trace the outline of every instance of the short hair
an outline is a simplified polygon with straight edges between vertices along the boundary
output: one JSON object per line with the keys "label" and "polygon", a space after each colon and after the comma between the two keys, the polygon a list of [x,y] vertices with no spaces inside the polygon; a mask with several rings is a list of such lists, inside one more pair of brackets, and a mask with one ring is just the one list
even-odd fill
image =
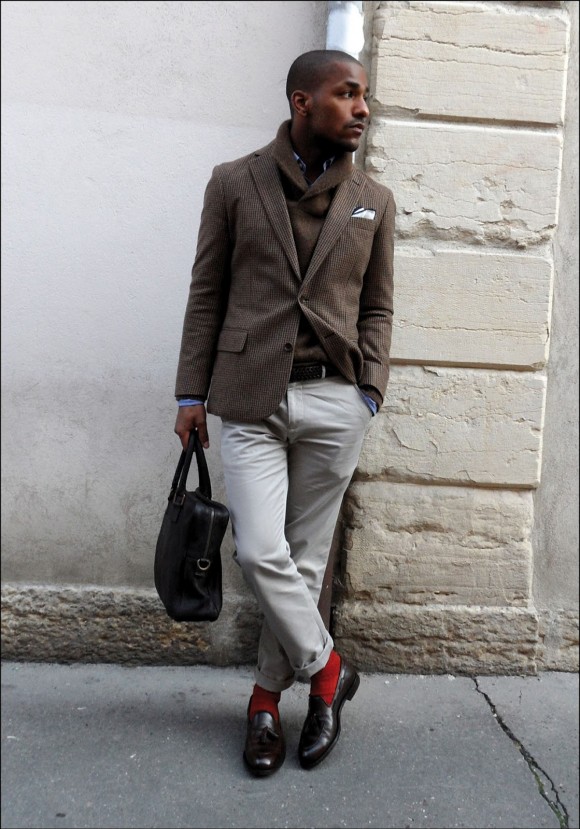
{"label": "short hair", "polygon": [[297,90],[312,91],[323,80],[329,66],[338,62],[348,62],[356,64],[364,68],[362,63],[349,53],[336,50],[314,50],[301,54],[292,64],[287,75],[286,88],[286,94],[290,105],[292,93]]}

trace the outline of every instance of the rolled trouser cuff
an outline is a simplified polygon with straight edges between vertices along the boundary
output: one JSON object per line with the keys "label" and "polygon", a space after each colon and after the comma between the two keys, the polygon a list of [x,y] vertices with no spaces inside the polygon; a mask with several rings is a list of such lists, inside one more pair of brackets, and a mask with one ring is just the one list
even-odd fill
{"label": "rolled trouser cuff", "polygon": [[301,669],[295,671],[294,675],[282,680],[277,680],[263,673],[257,666],[254,673],[256,683],[266,690],[274,693],[283,691],[290,687],[298,679],[308,680],[325,666],[334,647],[334,643],[331,636],[329,635],[322,652],[313,662]]}

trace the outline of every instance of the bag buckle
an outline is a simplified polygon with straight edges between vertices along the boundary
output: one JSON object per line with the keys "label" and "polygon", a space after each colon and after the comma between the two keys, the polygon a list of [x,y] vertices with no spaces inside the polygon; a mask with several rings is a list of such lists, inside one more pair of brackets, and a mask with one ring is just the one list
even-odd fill
{"label": "bag buckle", "polygon": [[173,504],[179,507],[183,505],[185,498],[185,493],[178,493],[174,496],[173,500]]}

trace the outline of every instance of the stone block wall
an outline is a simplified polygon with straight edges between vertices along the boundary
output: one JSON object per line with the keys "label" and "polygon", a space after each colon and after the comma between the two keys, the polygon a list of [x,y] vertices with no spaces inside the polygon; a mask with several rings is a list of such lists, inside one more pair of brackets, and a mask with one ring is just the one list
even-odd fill
{"label": "stone block wall", "polygon": [[[389,671],[533,673],[543,666],[541,619],[532,602],[534,491],[540,480],[553,270],[551,243],[558,219],[569,20],[561,3],[383,2],[373,5],[371,69],[372,117],[365,153],[365,171],[394,190],[397,206],[396,286],[392,374],[384,406],[369,431],[355,480],[345,500],[340,600],[335,610],[335,634],[344,652],[362,667]],[[551,664],[570,669],[553,652]]]}

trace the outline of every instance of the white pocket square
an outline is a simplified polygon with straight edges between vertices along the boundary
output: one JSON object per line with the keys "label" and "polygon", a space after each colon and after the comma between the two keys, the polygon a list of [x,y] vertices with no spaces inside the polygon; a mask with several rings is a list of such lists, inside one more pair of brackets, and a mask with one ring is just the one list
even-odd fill
{"label": "white pocket square", "polygon": [[374,220],[376,213],[375,209],[370,209],[358,206],[354,209],[351,218],[359,218],[369,220]]}

